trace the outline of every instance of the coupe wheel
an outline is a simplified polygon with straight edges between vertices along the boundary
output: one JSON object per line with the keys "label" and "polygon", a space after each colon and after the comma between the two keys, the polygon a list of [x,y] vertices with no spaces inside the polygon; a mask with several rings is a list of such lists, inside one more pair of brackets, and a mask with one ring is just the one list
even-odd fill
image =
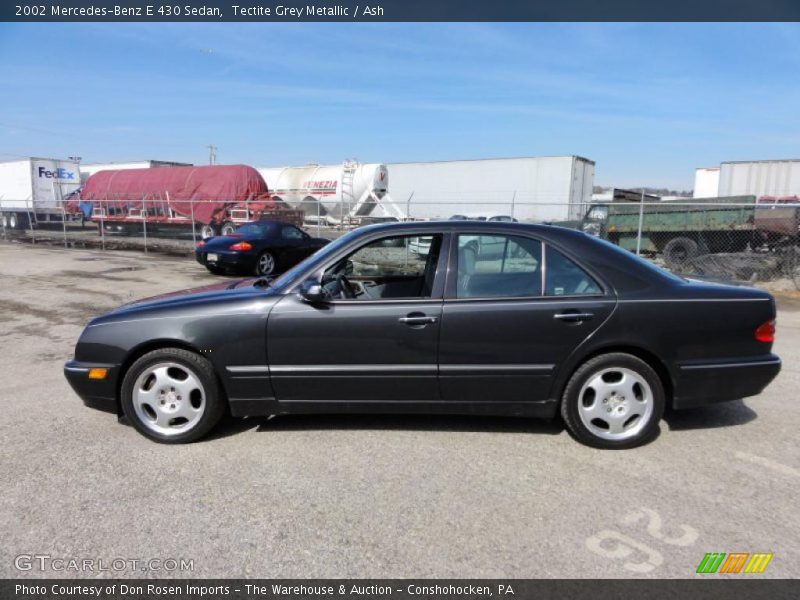
{"label": "coupe wheel", "polygon": [[132,425],[142,434],[152,440],[164,443],[186,443],[198,440],[214,427],[224,413],[224,406],[213,367],[205,358],[183,349],[168,348],[149,352],[137,360],[126,373],[122,385],[122,408]]}
{"label": "coupe wheel", "polygon": [[568,382],[561,401],[561,414],[569,431],[578,441],[597,448],[618,449],[634,447],[650,441],[657,432],[665,403],[663,386],[658,375],[647,363],[632,355],[621,353],[600,355],[588,361],[578,368]]}
{"label": "coupe wheel", "polygon": [[266,251],[259,254],[256,264],[256,274],[264,276],[266,275],[270,275],[275,271],[276,265],[275,258],[271,252]]}

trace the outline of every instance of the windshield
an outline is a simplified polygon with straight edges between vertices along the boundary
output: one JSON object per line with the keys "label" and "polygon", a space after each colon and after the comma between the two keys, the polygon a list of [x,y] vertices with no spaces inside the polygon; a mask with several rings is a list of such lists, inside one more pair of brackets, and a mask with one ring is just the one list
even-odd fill
{"label": "windshield", "polygon": [[276,230],[276,224],[273,222],[250,222],[239,227],[234,231],[238,234],[247,235],[258,235],[264,237],[270,236]]}

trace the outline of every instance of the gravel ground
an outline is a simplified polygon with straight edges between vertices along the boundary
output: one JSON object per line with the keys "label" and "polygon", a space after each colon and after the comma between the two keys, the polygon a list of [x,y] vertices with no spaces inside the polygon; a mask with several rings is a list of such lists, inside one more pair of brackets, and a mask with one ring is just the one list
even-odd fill
{"label": "gravel ground", "polygon": [[15,569],[15,557],[28,553],[80,559],[192,559],[193,572],[121,571],[119,575],[152,576],[367,577],[692,577],[705,552],[774,552],[774,557],[763,577],[797,577],[800,573],[800,517],[796,508],[800,475],[798,388],[800,384],[800,301],[781,297],[776,352],[785,360],[781,376],[760,397],[666,416],[658,439],[646,447],[624,452],[604,452],[577,445],[558,423],[506,418],[354,416],[310,416],[225,421],[209,440],[180,448],[151,443],[110,415],[85,408],[66,383],[61,368],[89,317],[135,298],[207,283],[215,278],[189,258],[0,243],[0,379],[3,383],[0,395],[0,529],[3,533],[0,577],[81,576],[99,574]]}

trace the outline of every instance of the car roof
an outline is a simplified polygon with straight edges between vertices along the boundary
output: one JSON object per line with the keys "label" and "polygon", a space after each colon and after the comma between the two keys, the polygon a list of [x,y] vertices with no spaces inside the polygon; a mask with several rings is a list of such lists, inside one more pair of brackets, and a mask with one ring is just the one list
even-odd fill
{"label": "car roof", "polygon": [[382,223],[370,225],[359,228],[359,231],[370,232],[385,231],[389,232],[396,231],[400,233],[407,230],[434,230],[451,231],[480,229],[484,228],[488,230],[497,229],[522,230],[543,235],[550,235],[555,230],[586,235],[578,231],[547,225],[514,222],[496,221],[462,220],[443,220],[419,221],[410,221],[399,223]]}

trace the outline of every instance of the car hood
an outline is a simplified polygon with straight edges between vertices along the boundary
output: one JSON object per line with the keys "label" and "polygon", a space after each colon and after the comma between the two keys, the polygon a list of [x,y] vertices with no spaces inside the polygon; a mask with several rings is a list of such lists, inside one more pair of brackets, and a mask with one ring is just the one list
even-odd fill
{"label": "car hood", "polygon": [[171,292],[140,299],[123,305],[111,312],[115,314],[126,311],[138,311],[163,308],[172,306],[193,304],[199,302],[207,302],[228,298],[255,295],[262,296],[272,294],[268,287],[253,285],[259,278],[247,278],[233,281],[225,281],[210,285]]}

